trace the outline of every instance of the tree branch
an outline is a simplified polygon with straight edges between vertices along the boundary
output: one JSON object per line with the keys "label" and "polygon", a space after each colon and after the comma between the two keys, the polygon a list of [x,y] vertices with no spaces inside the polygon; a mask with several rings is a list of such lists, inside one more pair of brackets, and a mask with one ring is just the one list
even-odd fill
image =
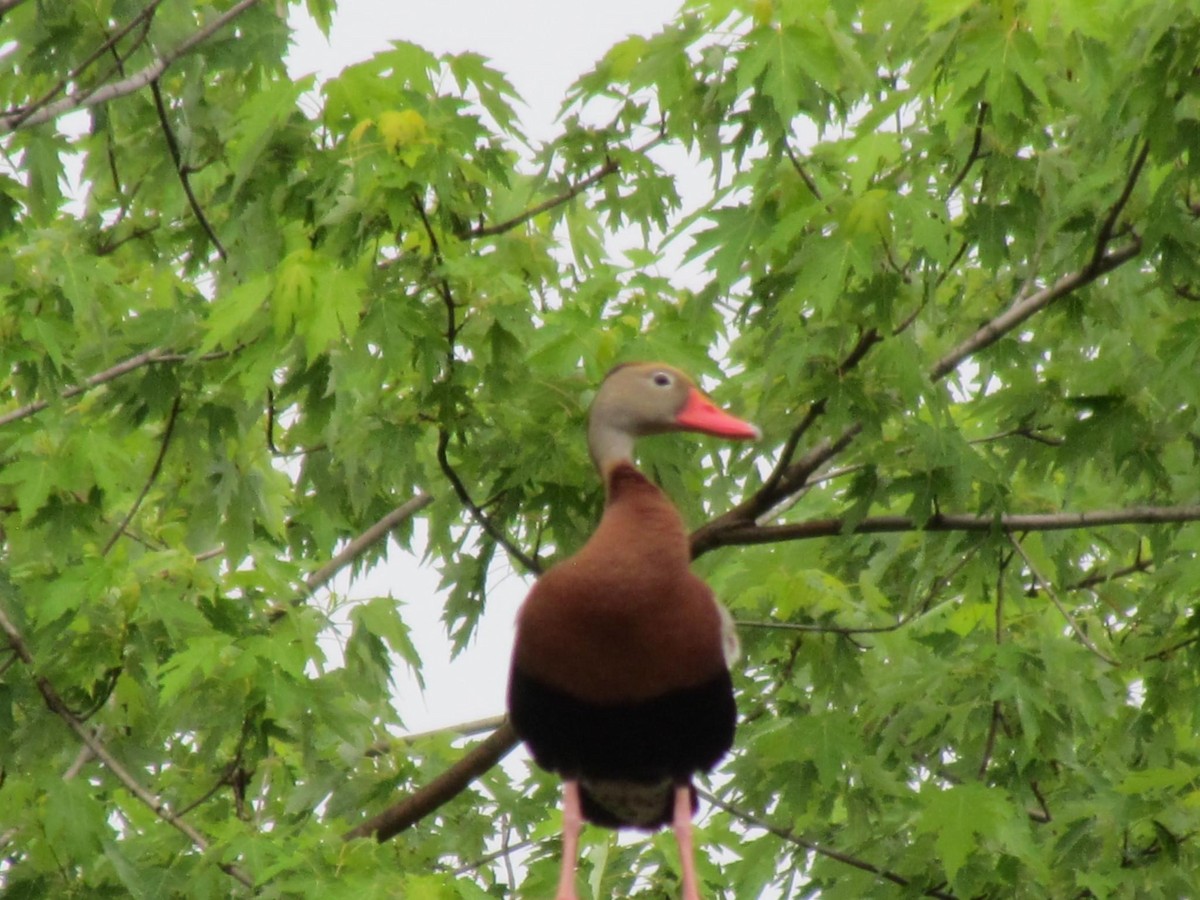
{"label": "tree branch", "polygon": [[81,90],[57,101],[33,106],[18,112],[0,115],[0,134],[51,121],[68,112],[97,105],[138,91],[161,77],[171,65],[223,28],[260,0],[240,0],[229,9],[142,69],[127,77],[96,88]]}
{"label": "tree branch", "polygon": [[[59,393],[58,399],[63,400],[72,398],[148,365],[185,361],[193,358],[188,354],[178,353],[165,348],[154,348],[136,355],[89,377],[79,384],[68,387]],[[0,427],[4,426],[39,413],[50,406],[51,400],[37,400],[0,415]],[[210,361],[231,355],[236,350],[222,350],[195,357],[196,361]]]}
{"label": "tree branch", "polygon": [[817,443],[810,451],[788,467],[777,481],[774,489],[769,493],[761,489],[725,513],[707,522],[691,534],[691,552],[694,559],[719,546],[728,545],[723,536],[728,532],[769,527],[756,524],[755,520],[785,499],[803,488],[806,480],[813,472],[848,446],[864,427],[857,423],[846,428],[838,438],[831,440],[827,438]]}
{"label": "tree branch", "polygon": [[804,167],[786,139],[782,142],[784,151],[796,172],[803,181],[813,197],[819,201],[824,202],[824,198],[817,184],[808,171]]}
{"label": "tree branch", "polygon": [[[153,0],[127,23],[127,24],[111,35],[65,77],[38,99],[27,106],[11,110],[0,118],[0,122],[7,122],[8,130],[16,130],[36,111],[49,103],[65,89],[68,84],[79,79],[85,70],[112,49],[125,37],[141,24],[145,23],[147,27],[157,8],[165,0]],[[10,7],[0,4],[0,14]],[[13,0],[10,5],[15,6],[21,0]],[[145,31],[138,43],[145,38]]]}
{"label": "tree branch", "polygon": [[177,174],[194,215],[213,245],[222,262],[227,260],[227,253],[194,193],[187,170],[184,164],[176,136],[170,122],[158,79],[149,82],[161,128]]}
{"label": "tree branch", "polygon": [[[772,823],[722,800],[706,790],[698,788],[696,793],[710,804],[722,810],[750,826],[761,829],[786,842],[802,849],[877,876],[882,879],[903,887],[908,887],[913,883],[899,874],[883,869],[857,857],[833,849],[801,837],[790,829]],[[933,888],[922,890],[921,896],[938,898],[942,900],[956,900],[956,895]]]}
{"label": "tree branch", "polygon": [[[60,718],[88,749],[129,792],[152,811],[160,819],[180,832],[201,852],[207,852],[211,845],[209,840],[197,829],[169,809],[166,803],[138,781],[110,751],[93,730],[87,727],[72,711],[48,679],[36,673],[35,661],[20,632],[0,608],[0,630],[6,635],[9,645],[29,670],[36,686],[49,709]],[[221,862],[220,868],[248,888],[254,888],[254,879],[237,866]]]}
{"label": "tree branch", "polygon": [[[537,204],[510,218],[491,225],[481,225],[468,231],[465,236],[469,238],[487,237],[502,234],[515,228],[543,213],[565,204],[598,182],[619,171],[620,164],[610,156],[601,167],[583,179],[570,185],[562,192]],[[632,153],[639,154],[644,153],[664,140],[664,135],[660,132],[654,138],[635,148]]]}
{"label": "tree branch", "polygon": [[315,592],[327,583],[340,571],[355,560],[372,545],[385,538],[393,529],[432,502],[434,498],[431,494],[421,493],[394,509],[352,540],[328,562],[312,573],[305,580],[305,585],[309,592]]}
{"label": "tree branch", "polygon": [[1121,192],[1109,209],[1097,234],[1093,256],[1089,268],[1097,268],[1102,265],[1109,245],[1114,235],[1116,224],[1129,199],[1147,159],[1150,148],[1149,142],[1145,140],[1130,169]]}
{"label": "tree branch", "polygon": [[[68,399],[85,392],[91,388],[104,384],[141,367],[161,361],[169,352],[163,348],[153,348],[119,363],[106,370],[91,376],[79,385],[68,387],[59,394],[59,399]],[[51,404],[49,400],[38,400],[25,405],[0,416],[0,427],[43,411]]]}
{"label": "tree branch", "polygon": [[517,744],[517,737],[510,723],[505,722],[461,759],[431,782],[380,814],[348,831],[344,836],[345,840],[371,836],[381,843],[397,835],[460,793],[474,780],[500,761]]}
{"label": "tree branch", "polygon": [[101,556],[106,556],[129,526],[159,475],[171,440],[181,406],[181,395],[176,395],[167,419],[157,456],[150,472],[139,494],[123,519],[108,540],[101,551]]}
{"label": "tree branch", "polygon": [[1014,535],[1010,533],[1009,540],[1026,565],[1030,572],[1084,646],[1097,657],[1111,666],[1119,666],[1119,662],[1106,654],[1095,644],[1062,603],[1052,585],[1041,573],[1033,561],[1025,551],[1022,544]]}
{"label": "tree branch", "polygon": [[421,732],[405,734],[374,742],[364,752],[365,757],[372,758],[388,754],[430,737],[448,735],[460,737],[471,737],[486,731],[493,731],[504,724],[506,717],[502,714]]}
{"label": "tree branch", "polygon": [[1002,313],[991,320],[939,360],[929,372],[930,380],[936,382],[954,370],[973,354],[994,343],[1029,318],[1054,302],[1067,296],[1079,288],[1088,284],[1138,255],[1141,250],[1141,241],[1136,237],[1127,244],[1090,262],[1078,271],[1062,277],[1051,286],[1019,300]]}
{"label": "tree branch", "polygon": [[975,163],[981,156],[981,151],[983,132],[983,127],[989,107],[988,102],[981,102],[978,111],[972,144],[967,158],[963,165],[953,179],[947,191],[946,199],[948,202],[965,179],[968,173]]}
{"label": "tree branch", "polygon": [[853,524],[842,518],[828,518],[775,525],[736,524],[726,526],[714,532],[703,526],[692,534],[694,556],[719,546],[739,546],[857,534],[927,531],[932,532],[994,532],[1045,531],[1103,527],[1128,524],[1162,524],[1200,521],[1200,505],[1152,507],[1137,506],[1121,509],[1035,514],[974,515],[970,514],[936,514],[923,523],[910,516],[871,516]]}
{"label": "tree branch", "polygon": [[439,428],[436,455],[439,466],[446,477],[459,500],[482,530],[501,546],[529,572],[540,574],[543,568],[539,560],[527,554],[501,531],[474,501],[465,485],[449,461],[448,456],[449,432],[444,428]]}

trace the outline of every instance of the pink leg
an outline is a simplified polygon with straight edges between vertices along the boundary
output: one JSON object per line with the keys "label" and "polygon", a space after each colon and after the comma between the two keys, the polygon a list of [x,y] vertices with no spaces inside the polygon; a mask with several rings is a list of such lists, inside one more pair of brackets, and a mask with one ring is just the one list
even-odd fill
{"label": "pink leg", "polygon": [[682,874],[682,900],[700,900],[697,875],[695,870],[691,828],[692,808],[690,787],[686,785],[676,786],[673,827],[681,858]]}
{"label": "pink leg", "polygon": [[582,824],[581,802],[578,781],[568,780],[563,783],[563,841],[562,862],[556,900],[577,900],[575,889],[575,867],[578,850],[579,836]]}

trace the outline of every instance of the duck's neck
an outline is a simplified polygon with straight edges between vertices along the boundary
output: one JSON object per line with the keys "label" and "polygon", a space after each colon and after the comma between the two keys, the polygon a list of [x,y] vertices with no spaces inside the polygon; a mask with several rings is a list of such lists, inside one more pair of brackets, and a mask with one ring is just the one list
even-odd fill
{"label": "duck's neck", "polygon": [[626,430],[609,426],[598,417],[593,416],[588,425],[588,446],[593,462],[606,484],[610,473],[614,467],[623,464],[632,465],[633,459],[634,436]]}
{"label": "duck's neck", "polygon": [[629,462],[612,464],[605,475],[606,506],[595,536],[611,551],[620,545],[622,557],[653,558],[658,569],[665,572],[688,567],[690,555],[685,526],[677,510],[665,494]]}

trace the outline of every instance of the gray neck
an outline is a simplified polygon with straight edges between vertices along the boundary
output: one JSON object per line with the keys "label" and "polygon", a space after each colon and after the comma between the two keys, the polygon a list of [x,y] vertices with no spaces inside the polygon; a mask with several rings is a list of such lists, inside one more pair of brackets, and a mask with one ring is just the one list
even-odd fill
{"label": "gray neck", "polygon": [[593,417],[588,426],[588,444],[593,463],[604,478],[614,465],[623,462],[633,463],[633,453],[634,437],[625,430],[606,425],[600,417]]}

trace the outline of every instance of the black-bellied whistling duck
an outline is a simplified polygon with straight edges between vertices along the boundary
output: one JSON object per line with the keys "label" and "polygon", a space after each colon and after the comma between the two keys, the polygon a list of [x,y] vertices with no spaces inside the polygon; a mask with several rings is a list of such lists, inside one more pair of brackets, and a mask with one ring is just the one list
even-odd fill
{"label": "black-bellied whistling duck", "polygon": [[606,487],[606,506],[596,531],[576,554],[549,569],[537,580],[519,613],[508,694],[511,722],[539,765],[564,777],[563,860],[556,900],[573,900],[578,837],[583,819],[608,827],[656,828],[672,822],[681,855],[684,899],[699,899],[691,842],[691,819],[696,807],[692,774],[711,769],[732,745],[736,713],[728,665],[737,645],[731,620],[707,586],[689,570],[689,542],[682,520],[667,496],[633,466],[633,445],[636,437],[670,431],[692,431],[736,439],[757,438],[759,429],[718,409],[683,373],[663,364],[627,364],[613,369],[604,380],[590,409],[588,447]]}

